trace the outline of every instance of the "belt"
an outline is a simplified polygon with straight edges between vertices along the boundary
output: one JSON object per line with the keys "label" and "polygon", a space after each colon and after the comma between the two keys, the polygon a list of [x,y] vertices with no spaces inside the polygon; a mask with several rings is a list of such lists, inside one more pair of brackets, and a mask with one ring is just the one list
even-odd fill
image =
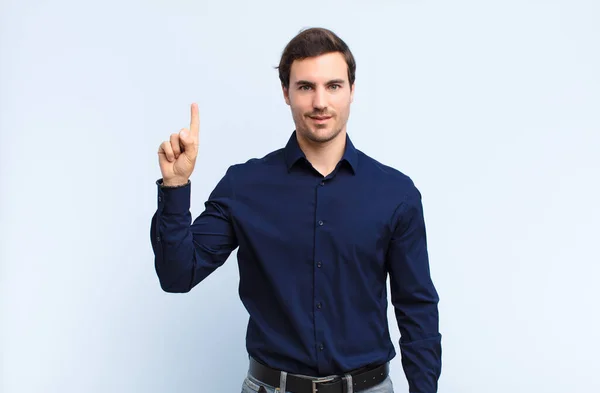
{"label": "belt", "polygon": [[[343,375],[319,378],[310,378],[299,376],[292,374],[287,374],[286,379],[286,392],[297,393],[346,393],[351,391],[358,392],[372,387],[382,382],[387,378],[389,371],[389,362],[372,368],[363,368],[349,373],[352,377],[352,390],[347,389],[345,380]],[[268,385],[276,387],[280,386],[281,371],[269,367],[261,363],[250,357],[250,361],[249,374],[256,379]]]}

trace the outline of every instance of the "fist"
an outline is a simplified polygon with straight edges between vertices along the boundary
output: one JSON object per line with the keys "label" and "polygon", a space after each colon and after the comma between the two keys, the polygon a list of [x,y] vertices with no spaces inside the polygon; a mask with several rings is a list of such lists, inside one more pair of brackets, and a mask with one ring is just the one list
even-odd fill
{"label": "fist", "polygon": [[190,127],[181,129],[178,133],[171,134],[169,140],[164,142],[160,145],[158,150],[159,164],[163,181],[163,185],[170,186],[182,185],[187,183],[194,169],[198,152],[199,138],[199,117],[197,103],[191,104],[191,116]]}

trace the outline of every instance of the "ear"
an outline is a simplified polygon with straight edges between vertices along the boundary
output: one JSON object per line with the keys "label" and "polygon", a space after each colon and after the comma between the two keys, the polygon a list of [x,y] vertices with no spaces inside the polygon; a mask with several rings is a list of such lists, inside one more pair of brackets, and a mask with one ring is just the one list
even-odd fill
{"label": "ear", "polygon": [[282,90],[285,101],[287,105],[290,105],[289,90],[290,89],[286,88],[282,83]]}
{"label": "ear", "polygon": [[353,83],[351,87],[350,101],[352,104],[353,100],[355,91],[355,83]]}

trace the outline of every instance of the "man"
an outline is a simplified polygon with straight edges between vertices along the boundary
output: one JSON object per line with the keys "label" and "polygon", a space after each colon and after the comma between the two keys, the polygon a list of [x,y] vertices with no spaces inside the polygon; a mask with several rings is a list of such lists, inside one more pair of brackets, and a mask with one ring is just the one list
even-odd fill
{"label": "man", "polygon": [[436,392],[441,366],[441,336],[438,331],[438,297],[430,276],[421,194],[408,176],[376,161],[354,147],[347,133],[346,126],[354,94],[355,60],[347,45],[330,30],[315,28],[301,31],[285,48],[278,69],[285,101],[290,107],[296,128],[284,147],[261,158],[230,166],[205,203],[205,209],[192,223],[190,212],[190,179],[198,152],[199,118],[197,105],[192,103],[190,128],[171,135],[158,149],[162,179],[158,180],[158,208],[150,224],[156,271],[162,288],[166,292],[188,292],[227,260],[232,251],[239,247],[240,297],[250,316],[246,343],[250,364],[242,389],[246,392],[289,392],[294,393],[393,392],[392,382],[388,374],[389,362],[396,355],[388,330],[386,279],[390,279],[392,301],[401,335],[400,345],[403,366],[411,392],[427,393]]}

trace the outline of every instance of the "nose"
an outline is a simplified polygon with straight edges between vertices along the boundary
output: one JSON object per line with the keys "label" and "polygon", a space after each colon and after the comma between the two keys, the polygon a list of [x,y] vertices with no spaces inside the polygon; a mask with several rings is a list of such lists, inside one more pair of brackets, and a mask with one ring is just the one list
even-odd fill
{"label": "nose", "polygon": [[326,95],[325,91],[321,88],[316,88],[315,91],[313,98],[313,108],[320,111],[326,109]]}

